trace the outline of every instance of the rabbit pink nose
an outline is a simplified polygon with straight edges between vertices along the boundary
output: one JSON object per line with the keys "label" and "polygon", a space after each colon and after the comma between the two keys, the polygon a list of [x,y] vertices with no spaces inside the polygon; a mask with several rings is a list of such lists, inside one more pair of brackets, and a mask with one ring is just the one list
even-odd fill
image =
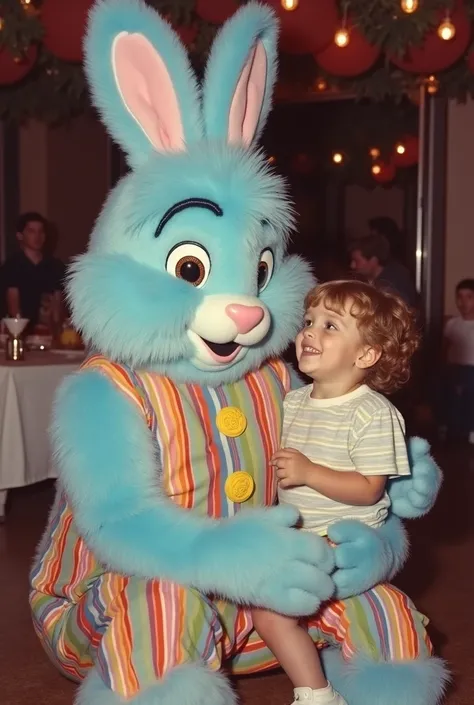
{"label": "rabbit pink nose", "polygon": [[225,311],[227,315],[231,318],[236,325],[239,334],[245,334],[249,332],[257,326],[261,322],[264,317],[264,310],[259,306],[249,306],[238,304],[231,304],[226,306]]}

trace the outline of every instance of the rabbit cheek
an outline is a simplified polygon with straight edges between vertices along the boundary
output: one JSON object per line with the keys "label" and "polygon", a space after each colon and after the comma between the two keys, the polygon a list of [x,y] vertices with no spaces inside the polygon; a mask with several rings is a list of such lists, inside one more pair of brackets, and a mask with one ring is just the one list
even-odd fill
{"label": "rabbit cheek", "polygon": [[238,295],[211,295],[204,298],[196,312],[194,318],[188,330],[188,336],[192,342],[195,353],[193,359],[194,364],[200,367],[220,367],[232,364],[244,358],[249,347],[260,343],[266,336],[270,328],[271,318],[267,308],[257,297]]}

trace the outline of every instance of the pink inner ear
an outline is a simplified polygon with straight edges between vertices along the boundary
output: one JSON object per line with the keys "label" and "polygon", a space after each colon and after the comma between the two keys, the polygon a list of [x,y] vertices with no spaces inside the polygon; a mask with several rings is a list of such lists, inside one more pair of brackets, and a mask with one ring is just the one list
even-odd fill
{"label": "pink inner ear", "polygon": [[185,148],[182,121],[177,97],[170,74],[162,58],[146,37],[140,34],[132,34],[122,33],[117,36],[114,42],[112,52],[112,61],[115,78],[122,99],[127,109],[139,125],[155,149],[162,152],[181,151]]}
{"label": "pink inner ear", "polygon": [[251,51],[239,79],[230,108],[228,138],[230,142],[242,142],[246,147],[250,145],[255,135],[262,107],[265,92],[267,69],[267,58],[263,43],[259,41]]}

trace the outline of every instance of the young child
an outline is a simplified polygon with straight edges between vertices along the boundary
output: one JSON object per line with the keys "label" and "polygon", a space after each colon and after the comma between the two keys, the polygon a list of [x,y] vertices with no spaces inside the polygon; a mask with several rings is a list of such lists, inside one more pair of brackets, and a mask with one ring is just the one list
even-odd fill
{"label": "young child", "polygon": [[474,443],[474,279],[464,279],[456,285],[456,304],[460,315],[447,320],[444,331],[444,341],[446,368],[445,373],[445,392],[441,412],[443,424],[442,430],[443,436],[446,431],[458,433],[466,435],[470,443]]}
{"label": "young child", "polygon": [[[391,393],[408,380],[410,359],[418,345],[418,335],[411,311],[399,297],[358,281],[333,281],[315,288],[307,295],[304,327],[296,339],[296,353],[300,371],[312,379],[313,383],[288,394],[284,403],[282,449],[274,455],[273,462],[279,484],[279,502],[297,506],[301,515],[301,529],[327,536],[329,525],[342,519],[356,519],[376,528],[386,520],[390,503],[385,487],[387,478],[410,474],[403,419],[397,410],[380,392]],[[324,676],[317,650],[308,632],[298,620],[261,609],[254,609],[253,616],[255,628],[287,673],[295,689],[294,705],[300,701],[322,705],[347,705],[341,695],[335,692]]]}

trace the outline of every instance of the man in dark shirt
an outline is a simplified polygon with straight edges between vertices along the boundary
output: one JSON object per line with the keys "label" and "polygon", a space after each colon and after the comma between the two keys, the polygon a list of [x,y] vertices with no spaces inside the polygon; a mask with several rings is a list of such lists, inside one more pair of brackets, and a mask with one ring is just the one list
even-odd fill
{"label": "man in dark shirt", "polygon": [[0,277],[6,298],[7,315],[29,318],[29,330],[39,323],[48,325],[59,321],[65,267],[61,261],[44,253],[46,238],[46,219],[38,213],[30,212],[20,216],[17,228],[17,236],[21,251],[7,259],[0,270]]}
{"label": "man in dark shirt", "polygon": [[409,305],[415,308],[417,307],[417,293],[409,271],[406,267],[396,260],[391,258],[390,246],[386,237],[379,234],[372,234],[351,243],[349,250],[351,262],[351,269],[357,274],[370,282],[378,284],[396,293]]}

